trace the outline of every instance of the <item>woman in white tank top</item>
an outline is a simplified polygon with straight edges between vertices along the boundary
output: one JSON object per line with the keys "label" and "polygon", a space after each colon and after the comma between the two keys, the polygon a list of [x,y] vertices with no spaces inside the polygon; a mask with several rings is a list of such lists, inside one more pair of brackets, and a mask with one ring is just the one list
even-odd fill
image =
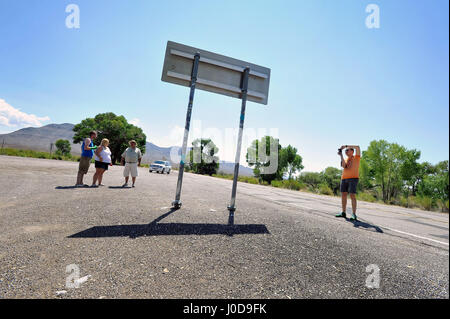
{"label": "woman in white tank top", "polygon": [[[93,177],[93,182],[91,187],[93,187],[103,186],[102,181],[103,175],[106,170],[108,170],[108,166],[112,166],[111,152],[108,146],[109,144],[109,140],[104,138],[101,142],[101,146],[95,151],[95,165],[96,171]],[[98,179],[98,186],[96,184]]]}

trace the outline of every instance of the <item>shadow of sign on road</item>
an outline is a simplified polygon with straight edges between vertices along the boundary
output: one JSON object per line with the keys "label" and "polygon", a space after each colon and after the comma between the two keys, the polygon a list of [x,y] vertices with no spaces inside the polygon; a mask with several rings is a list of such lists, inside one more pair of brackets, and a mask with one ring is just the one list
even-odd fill
{"label": "shadow of sign on road", "polygon": [[109,189],[129,189],[133,187],[130,186],[108,186]]}
{"label": "shadow of sign on road", "polygon": [[105,226],[95,226],[67,237],[70,238],[90,238],[113,237],[126,237],[135,238],[145,236],[184,235],[225,235],[229,236],[247,234],[270,234],[266,226],[261,224],[235,225],[195,223],[165,223],[159,224],[158,222],[178,210],[173,208],[169,211],[148,224],[121,225]]}
{"label": "shadow of sign on road", "polygon": [[55,189],[69,189],[84,188],[90,188],[87,186],[82,186],[80,187],[72,185],[73,186],[56,186]]}
{"label": "shadow of sign on road", "polygon": [[[93,188],[93,187],[88,185],[82,186],[77,186],[71,185],[73,186],[57,186],[54,188],[59,190],[64,189],[69,189],[86,188]],[[109,189],[130,189],[133,187],[129,186],[108,186]]]}

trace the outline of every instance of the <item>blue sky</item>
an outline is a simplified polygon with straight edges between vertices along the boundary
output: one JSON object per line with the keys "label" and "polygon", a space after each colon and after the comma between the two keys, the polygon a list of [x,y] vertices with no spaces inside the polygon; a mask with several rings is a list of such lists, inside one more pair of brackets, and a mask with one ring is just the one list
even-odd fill
{"label": "blue sky", "polygon": [[[297,148],[304,161],[305,170],[320,171],[326,167],[340,165],[335,149],[343,144],[358,144],[365,150],[372,139],[383,139],[423,151],[421,160],[435,163],[449,158],[449,34],[448,1],[362,1],[358,0],[262,1],[174,1],[0,0],[0,113],[0,133],[10,132],[25,126],[67,122],[75,123],[101,112],[115,112],[143,127],[149,141],[161,146],[181,145],[180,130],[184,125],[189,89],[160,81],[166,43],[171,40],[271,68],[271,79],[268,106],[248,102],[245,126],[251,132],[268,133],[275,132],[283,146],[290,144]],[[202,127],[202,135],[215,130],[222,159],[234,161],[234,145],[224,138],[226,129],[239,127],[240,100],[196,90],[192,120]],[[76,3],[80,9],[80,29],[68,29],[65,24],[67,4]],[[380,7],[380,29],[366,28],[366,6],[373,3]]]}

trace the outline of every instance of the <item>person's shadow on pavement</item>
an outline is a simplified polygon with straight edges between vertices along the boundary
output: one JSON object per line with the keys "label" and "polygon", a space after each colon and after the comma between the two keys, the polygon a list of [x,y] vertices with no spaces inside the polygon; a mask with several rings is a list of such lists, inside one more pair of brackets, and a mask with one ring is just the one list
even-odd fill
{"label": "person's shadow on pavement", "polygon": [[367,229],[373,229],[377,232],[379,233],[383,233],[383,230],[379,227],[360,220],[359,219],[355,220],[347,219],[346,217],[346,220],[352,223],[353,223],[354,227],[357,228],[361,227]]}

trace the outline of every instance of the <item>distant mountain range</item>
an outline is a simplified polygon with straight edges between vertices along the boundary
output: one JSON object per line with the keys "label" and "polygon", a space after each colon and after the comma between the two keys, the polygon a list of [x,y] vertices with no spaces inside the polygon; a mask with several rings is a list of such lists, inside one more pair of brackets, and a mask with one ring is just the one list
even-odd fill
{"label": "distant mountain range", "polygon": [[[4,143],[4,147],[37,150],[35,151],[45,151],[49,152],[51,143],[55,143],[56,140],[61,139],[68,139],[71,143],[72,152],[75,156],[81,154],[81,148],[79,144],[73,144],[72,139],[74,134],[73,129],[74,125],[69,123],[65,123],[63,124],[50,124],[39,128],[32,127],[24,128],[8,134],[0,134],[0,143]],[[53,150],[57,149],[53,144]]]}
{"label": "distant mountain range", "polygon": [[[81,144],[73,144],[73,131],[74,125],[69,123],[62,124],[51,124],[41,127],[32,127],[24,128],[8,134],[0,134],[0,145],[11,148],[36,150],[49,152],[51,143],[53,143],[53,151],[57,150],[54,144],[58,139],[65,139],[71,141],[72,155],[81,155]],[[152,143],[146,142],[146,152],[143,157],[143,163],[149,163],[158,160],[166,160],[171,161],[171,152],[181,154],[181,147],[176,146],[168,147],[160,147]],[[234,163],[224,161],[220,161],[219,166],[219,171],[229,175],[234,173]],[[246,176],[253,176],[253,169],[240,165],[239,175]],[[177,162],[172,164],[178,165]]]}

